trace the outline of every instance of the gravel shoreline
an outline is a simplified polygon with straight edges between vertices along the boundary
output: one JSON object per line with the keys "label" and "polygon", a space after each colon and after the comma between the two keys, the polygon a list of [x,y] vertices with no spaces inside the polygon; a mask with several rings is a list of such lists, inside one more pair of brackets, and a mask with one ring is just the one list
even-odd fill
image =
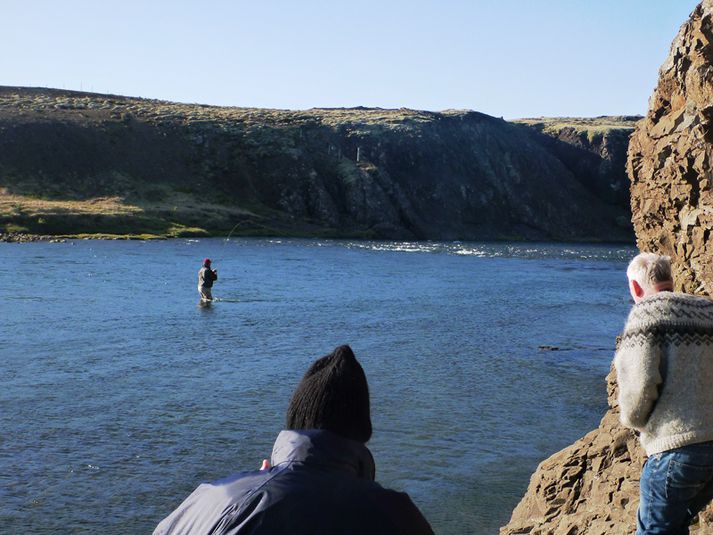
{"label": "gravel shoreline", "polygon": [[46,241],[50,243],[63,243],[67,241],[66,238],[48,235],[38,235],[22,233],[0,233],[0,242],[15,243],[25,243],[42,241]]}

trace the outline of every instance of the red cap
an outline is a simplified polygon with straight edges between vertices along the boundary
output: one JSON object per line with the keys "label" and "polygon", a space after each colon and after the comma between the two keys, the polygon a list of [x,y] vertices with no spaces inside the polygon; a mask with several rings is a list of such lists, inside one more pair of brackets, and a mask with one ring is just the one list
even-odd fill
{"label": "red cap", "polygon": [[205,258],[203,262],[204,265],[208,265],[211,264],[211,259],[209,258]]}

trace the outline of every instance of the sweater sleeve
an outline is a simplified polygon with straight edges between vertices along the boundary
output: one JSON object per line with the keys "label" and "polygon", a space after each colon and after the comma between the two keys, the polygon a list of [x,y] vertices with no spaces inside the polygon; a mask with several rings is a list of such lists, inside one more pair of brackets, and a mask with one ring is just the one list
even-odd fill
{"label": "sweater sleeve", "polygon": [[655,329],[641,329],[634,331],[625,329],[623,338],[614,360],[617,373],[618,391],[618,399],[620,410],[620,419],[623,425],[630,428],[641,429],[646,425],[651,414],[658,396],[659,386],[662,382],[660,368],[662,349],[655,335]]}

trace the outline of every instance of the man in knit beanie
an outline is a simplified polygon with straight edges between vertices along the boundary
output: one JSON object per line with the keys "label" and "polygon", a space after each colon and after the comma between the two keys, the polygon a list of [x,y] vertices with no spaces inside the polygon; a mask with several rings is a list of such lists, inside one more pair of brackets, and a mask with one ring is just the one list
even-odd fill
{"label": "man in knit beanie", "polygon": [[673,292],[670,258],[649,253],[642,253],[633,259],[627,271],[630,292],[635,303],[628,317],[614,361],[617,372],[621,423],[639,432],[639,439],[648,456],[640,479],[640,501],[637,516],[637,534],[687,534],[690,522],[713,498],[713,299]]}
{"label": "man in knit beanie", "polygon": [[433,534],[429,524],[406,494],[383,488],[375,480],[375,467],[372,455],[365,444],[372,435],[368,385],[364,372],[349,346],[340,346],[332,353],[313,362],[294,392],[287,410],[286,427],[278,436],[273,448],[271,466],[265,461],[261,470],[240,472],[214,483],[200,485],[177,509],[157,526],[154,535],[195,534],[355,534]]}

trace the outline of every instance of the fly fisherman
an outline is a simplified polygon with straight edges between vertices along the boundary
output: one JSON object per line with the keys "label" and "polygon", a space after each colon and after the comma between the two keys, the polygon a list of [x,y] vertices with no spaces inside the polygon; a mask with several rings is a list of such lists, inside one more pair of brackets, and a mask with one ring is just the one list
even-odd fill
{"label": "fly fisherman", "polygon": [[211,269],[211,261],[209,258],[205,258],[203,262],[203,267],[199,270],[198,277],[198,290],[201,296],[201,301],[213,301],[212,290],[213,282],[217,280],[217,270]]}

